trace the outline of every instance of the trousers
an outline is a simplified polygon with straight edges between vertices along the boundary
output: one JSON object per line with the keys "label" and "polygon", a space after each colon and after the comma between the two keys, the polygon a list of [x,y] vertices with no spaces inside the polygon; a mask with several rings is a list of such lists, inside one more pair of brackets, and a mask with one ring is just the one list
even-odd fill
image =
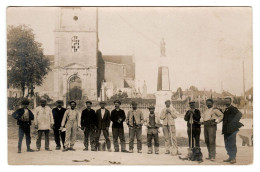
{"label": "trousers", "polygon": [[159,147],[159,142],[158,129],[148,129],[147,134],[147,145],[148,147],[152,147],[152,140],[154,140],[154,145],[155,147]]}
{"label": "trousers", "polygon": [[131,127],[130,129],[129,127],[129,149],[132,150],[134,149],[134,140],[136,136],[137,139],[137,148],[138,150],[142,150],[142,127],[138,128]]}
{"label": "trousers", "polygon": [[49,149],[49,130],[38,130],[38,134],[36,142],[36,146],[38,150],[39,149],[41,148],[41,141],[42,135],[44,132],[45,136],[45,149]]}
{"label": "trousers", "polygon": [[111,147],[111,143],[109,137],[109,131],[108,130],[101,130],[101,129],[97,131],[96,141],[96,145],[98,145],[101,133],[101,131],[102,131],[107,145],[107,149],[110,149]]}
{"label": "trousers", "polygon": [[118,137],[120,139],[121,149],[121,151],[125,151],[125,146],[126,148],[125,143],[124,128],[122,127],[123,128],[118,128],[112,127],[113,140],[114,146],[115,151],[119,151]]}
{"label": "trousers", "polygon": [[176,132],[175,125],[164,125],[163,127],[163,131],[165,139],[166,152],[167,151],[171,150],[170,149],[170,146],[172,146],[174,150],[176,150],[177,152],[178,149],[176,136]]}
{"label": "trousers", "polygon": [[215,125],[204,125],[204,132],[205,142],[207,146],[209,157],[210,158],[215,158],[216,154],[216,136],[217,126]]}
{"label": "trousers", "polygon": [[18,142],[18,150],[21,150],[22,143],[24,135],[26,136],[26,142],[27,150],[31,149],[30,148],[31,141],[30,130],[28,130],[24,131],[23,129],[19,127],[18,132],[19,139]]}
{"label": "trousers", "polygon": [[61,147],[60,139],[62,142],[64,148],[65,140],[66,132],[62,132],[57,128],[58,129],[54,129],[54,135],[56,146],[57,147]]}
{"label": "trousers", "polygon": [[234,159],[236,158],[237,151],[236,140],[236,136],[238,132],[239,131],[236,131],[231,134],[224,134],[224,138],[225,148],[227,152],[228,156],[229,154],[229,159],[233,160]]}
{"label": "trousers", "polygon": [[77,123],[77,121],[75,120],[68,120],[65,127],[66,127],[66,133],[65,142],[65,146],[66,148],[71,147],[72,149],[74,145],[76,140]]}
{"label": "trousers", "polygon": [[[192,128],[192,137],[191,136],[191,128],[189,127],[188,126],[187,132],[189,140],[189,148],[190,147],[194,148],[192,147],[194,147],[194,143],[195,141],[195,146],[198,147],[200,147],[200,138],[201,128]],[[191,141],[192,143],[192,145],[190,145]]]}
{"label": "trousers", "polygon": [[86,149],[88,149],[89,141],[89,137],[90,139],[90,143],[91,149],[95,149],[96,147],[96,133],[94,129],[95,128],[93,128],[88,127],[84,129],[84,145]]}

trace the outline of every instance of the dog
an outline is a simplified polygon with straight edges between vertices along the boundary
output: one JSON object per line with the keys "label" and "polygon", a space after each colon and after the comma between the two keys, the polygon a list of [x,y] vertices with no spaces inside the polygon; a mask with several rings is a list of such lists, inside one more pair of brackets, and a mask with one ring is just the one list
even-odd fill
{"label": "dog", "polygon": [[194,161],[198,161],[199,163],[203,162],[203,155],[201,151],[201,148],[197,147],[193,147],[191,151],[189,149],[188,151],[188,155],[185,157],[183,157],[179,156],[179,159],[184,160]]}

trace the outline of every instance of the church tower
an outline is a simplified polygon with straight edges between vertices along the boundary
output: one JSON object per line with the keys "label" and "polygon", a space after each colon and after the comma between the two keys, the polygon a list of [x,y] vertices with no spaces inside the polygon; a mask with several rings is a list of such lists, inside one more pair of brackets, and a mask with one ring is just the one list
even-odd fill
{"label": "church tower", "polygon": [[63,99],[64,101],[73,100],[97,100],[97,65],[98,41],[97,8],[93,7],[60,7],[57,13],[56,25],[54,33],[55,39],[55,47],[54,70],[53,68],[54,76],[54,99]]}

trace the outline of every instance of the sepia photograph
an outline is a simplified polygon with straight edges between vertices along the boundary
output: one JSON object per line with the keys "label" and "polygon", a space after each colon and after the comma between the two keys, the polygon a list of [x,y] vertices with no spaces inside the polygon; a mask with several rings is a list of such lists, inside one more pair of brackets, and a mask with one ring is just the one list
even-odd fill
{"label": "sepia photograph", "polygon": [[247,6],[177,7],[173,6],[161,7],[120,7],[66,6],[41,7],[9,6],[6,10],[7,80],[7,97],[8,165],[96,165],[100,166],[153,165],[252,165],[254,160],[253,111],[253,25],[252,8]]}

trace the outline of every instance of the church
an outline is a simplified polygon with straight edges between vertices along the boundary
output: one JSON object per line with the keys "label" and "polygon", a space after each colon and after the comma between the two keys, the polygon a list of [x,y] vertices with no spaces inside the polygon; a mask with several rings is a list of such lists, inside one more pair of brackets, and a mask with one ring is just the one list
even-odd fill
{"label": "church", "polygon": [[48,94],[54,101],[59,99],[64,101],[73,100],[90,100],[94,101],[101,100],[105,100],[119,91],[123,91],[127,92],[130,98],[132,94],[135,86],[135,64],[133,60],[133,56],[109,55],[103,55],[99,49],[98,45],[99,41],[98,32],[98,10],[94,7],[61,7],[57,11],[54,34],[55,40],[54,55],[46,55],[46,57],[50,59],[52,69],[46,77],[42,86],[34,88],[39,95]]}

